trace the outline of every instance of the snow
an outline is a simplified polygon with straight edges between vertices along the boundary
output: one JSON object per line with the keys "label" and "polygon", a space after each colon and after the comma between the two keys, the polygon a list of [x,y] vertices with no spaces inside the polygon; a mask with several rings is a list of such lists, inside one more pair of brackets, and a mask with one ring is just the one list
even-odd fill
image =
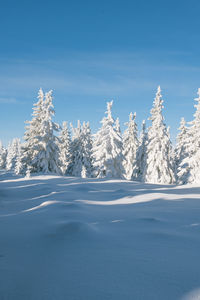
{"label": "snow", "polygon": [[[200,88],[197,93],[198,97],[194,99],[198,103],[194,106],[196,109],[193,121],[189,122],[189,127],[185,127],[183,120],[180,128],[182,133],[178,137],[178,149],[182,143],[184,145],[183,150],[181,154],[178,170],[178,179],[180,183],[199,183],[200,173],[199,174],[200,165],[199,160],[200,162]],[[185,139],[181,143],[180,137],[182,140]]]}
{"label": "snow", "polygon": [[41,175],[25,178],[1,171],[0,176],[0,300],[54,300],[88,300],[157,299],[161,300],[186,299],[200,299],[200,264],[199,260],[200,238],[200,187],[196,185],[186,185],[182,186],[146,184],[132,181],[66,177],[47,175]]}
{"label": "snow", "polygon": [[123,165],[124,157],[122,153],[123,151],[123,143],[120,128],[119,119],[116,123],[112,116],[112,110],[113,101],[107,103],[107,107],[106,116],[101,120],[102,125],[98,132],[94,135],[93,151],[94,163],[94,176],[100,178],[105,178],[103,177],[112,178],[124,178],[124,173],[125,171]]}
{"label": "snow", "polygon": [[163,107],[163,103],[160,86],[158,86],[156,96],[153,103],[153,107],[151,110],[151,115],[149,119],[152,123],[148,130],[148,138],[146,148],[144,169],[142,178],[144,182],[153,183],[157,184],[158,183],[162,184],[175,183],[175,171],[173,158],[174,158],[169,132],[164,122],[164,118],[162,112]]}
{"label": "snow", "polygon": [[[138,135],[137,125],[135,121],[136,115],[136,113],[130,113],[129,118],[129,122],[124,125],[127,125],[127,129],[124,131],[123,138],[123,149],[124,147],[123,153],[125,158],[124,165],[126,177],[127,180],[136,179],[138,176],[138,169],[136,157],[138,156],[138,151],[139,143],[137,135]],[[139,164],[139,159],[138,162]]]}

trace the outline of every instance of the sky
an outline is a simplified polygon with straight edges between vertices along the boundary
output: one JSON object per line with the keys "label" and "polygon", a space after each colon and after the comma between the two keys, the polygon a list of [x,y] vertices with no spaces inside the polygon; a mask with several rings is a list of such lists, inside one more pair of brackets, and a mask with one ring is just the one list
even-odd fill
{"label": "sky", "polygon": [[15,137],[23,138],[25,121],[31,119],[32,107],[37,100],[37,94],[40,87],[47,91],[52,89],[56,114],[54,120],[60,124],[64,121],[72,122],[75,126],[78,119],[90,122],[93,133],[99,128],[106,109],[106,102],[114,99],[113,110],[114,118],[119,117],[122,128],[127,121],[130,112],[137,112],[136,120],[140,130],[142,119],[148,119],[158,84],[161,86],[164,103],[164,108],[163,112],[167,126],[170,126],[172,140],[175,140],[181,117],[185,117],[186,121],[191,121],[194,113],[194,99],[200,84],[200,20],[199,16],[200,6],[200,0],[164,0],[124,0],[78,1],[24,0],[0,0],[1,7],[0,12],[0,137],[4,144]]}

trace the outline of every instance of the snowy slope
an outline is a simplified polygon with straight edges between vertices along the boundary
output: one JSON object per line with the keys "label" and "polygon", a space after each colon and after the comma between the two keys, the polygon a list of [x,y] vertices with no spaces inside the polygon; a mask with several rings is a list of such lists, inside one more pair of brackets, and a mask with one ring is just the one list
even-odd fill
{"label": "snowy slope", "polygon": [[106,300],[157,299],[161,300],[186,299],[199,299],[200,277],[200,187],[194,186],[178,186],[144,184],[120,180],[80,179],[69,177],[47,176],[36,176],[29,179],[20,178],[8,173],[1,172],[0,177],[0,300]]}

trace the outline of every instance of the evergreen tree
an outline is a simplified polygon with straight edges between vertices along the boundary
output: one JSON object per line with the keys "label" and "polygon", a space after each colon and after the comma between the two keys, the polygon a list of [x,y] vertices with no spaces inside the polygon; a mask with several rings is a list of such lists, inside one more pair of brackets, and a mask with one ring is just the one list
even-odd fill
{"label": "evergreen tree", "polygon": [[182,176],[182,164],[183,160],[187,157],[188,153],[187,152],[188,131],[188,129],[186,125],[186,122],[184,118],[181,118],[180,127],[177,129],[180,131],[178,135],[177,136],[177,142],[175,150],[175,161],[176,173],[177,181],[180,182],[179,178]]}
{"label": "evergreen tree", "polygon": [[86,178],[87,177],[91,177],[92,175],[93,170],[92,157],[92,143],[91,132],[89,124],[84,122],[83,123],[82,127],[80,121],[78,121],[77,128],[74,128],[71,124],[73,134],[71,146],[71,154],[72,158],[68,170],[69,175]]}
{"label": "evergreen tree", "polygon": [[6,168],[6,164],[7,152],[6,148],[4,148],[2,143],[0,140],[0,169],[4,169]]}
{"label": "evergreen tree", "polygon": [[35,161],[35,158],[38,154],[38,149],[36,149],[38,142],[39,137],[42,135],[42,130],[41,125],[44,118],[44,94],[41,88],[40,89],[38,95],[38,99],[37,103],[34,104],[33,109],[33,113],[32,115],[33,117],[31,121],[26,121],[25,123],[27,124],[25,128],[24,141],[26,141],[22,144],[21,149],[20,157],[18,159],[18,166],[15,170],[17,174],[26,174],[26,171],[28,167],[33,171],[31,172],[38,172],[36,164],[37,163],[33,164],[33,161]]}
{"label": "evergreen tree", "polygon": [[71,150],[71,155],[72,153],[71,162],[68,168],[68,174],[72,176],[79,177],[81,177],[81,174],[83,166],[83,151],[82,134],[82,130],[80,121],[78,120],[77,126],[75,129],[71,124],[73,136],[72,135]]}
{"label": "evergreen tree", "polygon": [[9,170],[13,170],[15,168],[17,157],[19,156],[20,148],[20,140],[18,138],[14,138],[10,144],[9,142],[7,155],[6,162],[6,169]]}
{"label": "evergreen tree", "polygon": [[12,142],[10,142],[9,141],[7,150],[6,165],[6,170],[11,170],[13,166],[12,161],[13,154],[12,151],[13,153],[12,148]]}
{"label": "evergreen tree", "polygon": [[107,108],[106,115],[101,122],[102,126],[95,136],[93,151],[94,158],[95,160],[94,164],[95,170],[95,176],[99,178],[105,177],[122,178],[124,177],[123,156],[122,152],[123,148],[122,138],[119,132],[114,125],[115,123],[111,111],[113,101],[107,103]]}
{"label": "evergreen tree", "polygon": [[123,154],[125,159],[124,162],[124,166],[126,177],[126,179],[130,180],[134,180],[137,179],[138,175],[138,171],[136,157],[139,144],[139,143],[137,135],[138,134],[137,125],[135,121],[136,115],[136,113],[130,113],[129,117],[129,121],[127,124],[126,122],[127,128],[124,133],[123,138],[123,150],[124,148]]}
{"label": "evergreen tree", "polygon": [[69,130],[67,124],[67,122],[63,122],[63,124],[62,129],[60,134],[58,143],[59,151],[59,161],[61,172],[64,176],[65,175],[67,174],[68,166],[70,165],[71,161],[71,139]]}
{"label": "evergreen tree", "polygon": [[152,124],[148,131],[148,140],[146,158],[146,162],[144,171],[143,175],[143,179],[145,182],[166,184],[173,183],[175,180],[173,164],[172,157],[172,147],[168,131],[164,123],[164,119],[162,113],[163,103],[160,87],[158,87],[155,99],[154,100],[153,107],[151,111],[151,116],[149,119],[151,120]]}
{"label": "evergreen tree", "polygon": [[30,172],[33,172],[33,167],[36,172],[51,173],[55,173],[60,174],[59,163],[59,159],[58,138],[54,135],[54,131],[59,131],[59,125],[53,122],[52,118],[55,114],[55,113],[52,101],[52,91],[48,91],[50,92],[45,93],[45,99],[43,103],[43,109],[41,112],[41,117],[39,129],[38,134],[35,138],[36,139],[34,148],[33,149],[35,154],[33,159],[30,165],[32,167]]}
{"label": "evergreen tree", "polygon": [[146,130],[146,125],[145,120],[143,120],[142,125],[142,129],[139,141],[139,145],[136,158],[137,164],[137,168],[138,180],[142,180],[144,171],[145,170],[146,158],[147,148],[148,136]]}
{"label": "evergreen tree", "polygon": [[90,126],[88,121],[86,124],[84,121],[83,123],[81,135],[82,142],[83,156],[83,162],[82,173],[81,177],[91,177],[93,173],[93,167],[92,148],[93,144],[92,139]]}
{"label": "evergreen tree", "polygon": [[16,159],[15,170],[14,168],[15,174],[19,175],[21,172],[23,168],[22,157],[22,152],[21,148],[23,147],[20,147],[18,155]]}
{"label": "evergreen tree", "polygon": [[185,129],[185,133],[183,134],[184,142],[183,140],[184,145],[182,153],[181,152],[182,156],[181,162],[179,162],[178,175],[178,179],[179,183],[185,184],[186,183],[200,183],[200,89],[198,89],[198,93],[197,91],[198,97],[194,99],[197,101],[197,104],[193,106],[196,108],[193,121],[189,123],[190,127],[187,129]]}

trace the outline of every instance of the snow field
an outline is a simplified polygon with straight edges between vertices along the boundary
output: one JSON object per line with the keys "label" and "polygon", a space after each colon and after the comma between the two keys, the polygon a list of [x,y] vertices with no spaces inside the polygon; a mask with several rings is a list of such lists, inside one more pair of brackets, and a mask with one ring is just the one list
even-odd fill
{"label": "snow field", "polygon": [[0,299],[41,300],[61,299],[78,300],[94,300],[110,299],[114,300],[131,299],[198,299],[198,290],[200,286],[200,266],[199,259],[200,237],[200,187],[193,185],[176,186],[170,185],[154,185],[122,180],[86,179],[43,175],[26,178],[19,177],[7,172],[1,172],[0,191]]}

